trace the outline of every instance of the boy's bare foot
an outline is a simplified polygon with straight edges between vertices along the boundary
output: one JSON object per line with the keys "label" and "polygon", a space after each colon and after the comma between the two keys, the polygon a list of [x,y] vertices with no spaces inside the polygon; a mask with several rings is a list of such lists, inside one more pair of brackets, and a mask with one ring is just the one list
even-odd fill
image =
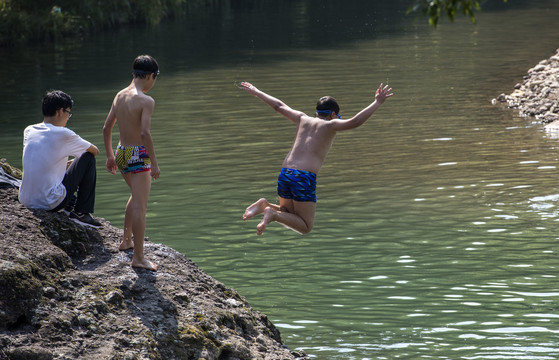
{"label": "boy's bare foot", "polygon": [[269,208],[265,208],[264,213],[263,219],[262,220],[257,226],[257,235],[262,235],[265,230],[267,225],[274,220],[273,219],[273,218],[275,214],[274,210],[268,207]]}
{"label": "boy's bare foot", "polygon": [[124,251],[130,249],[132,249],[134,245],[133,246],[133,241],[129,238],[125,239],[123,239],[119,247],[119,248],[120,251]]}
{"label": "boy's bare foot", "polygon": [[144,258],[142,261],[137,261],[133,259],[131,263],[131,266],[137,268],[141,268],[153,271],[155,271],[158,269],[158,265],[153,263],[150,261]]}
{"label": "boy's bare foot", "polygon": [[265,198],[261,198],[246,209],[243,215],[243,220],[247,220],[263,212],[268,205],[268,203],[266,199]]}

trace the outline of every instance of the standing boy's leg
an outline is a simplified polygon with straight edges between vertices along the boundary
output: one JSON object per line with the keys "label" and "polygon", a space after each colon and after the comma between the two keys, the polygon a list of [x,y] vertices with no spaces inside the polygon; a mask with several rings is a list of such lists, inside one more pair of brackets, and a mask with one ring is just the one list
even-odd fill
{"label": "standing boy's leg", "polygon": [[[132,194],[128,200],[126,205],[125,212],[125,216],[123,230],[123,235],[121,243],[118,249],[122,251],[133,248],[132,229],[131,223],[132,213],[132,206],[130,205],[132,201]],[[123,177],[125,181],[131,190],[132,192],[132,188],[131,179],[132,173],[122,173]]]}
{"label": "standing boy's leg", "polygon": [[147,206],[151,183],[151,176],[149,171],[145,171],[136,174],[132,174],[130,179],[132,194],[130,201],[126,208],[130,207],[131,215],[131,225],[134,242],[134,248],[131,266],[136,267],[145,268],[153,271],[157,270],[157,265],[144,258],[144,249],[145,221]]}

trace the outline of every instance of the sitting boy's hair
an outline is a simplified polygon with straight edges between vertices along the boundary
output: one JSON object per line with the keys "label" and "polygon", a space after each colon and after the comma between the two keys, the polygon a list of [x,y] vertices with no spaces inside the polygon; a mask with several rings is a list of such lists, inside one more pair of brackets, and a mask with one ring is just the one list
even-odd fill
{"label": "sitting boy's hair", "polygon": [[148,55],[140,55],[134,60],[133,67],[133,72],[134,78],[141,78],[143,79],[152,74],[159,75],[159,67],[157,61],[152,56]]}
{"label": "sitting boy's hair", "polygon": [[329,96],[324,96],[319,99],[316,106],[316,110],[319,111],[333,111],[334,113],[338,114],[340,110],[339,106],[337,102],[333,97]]}
{"label": "sitting boy's hair", "polygon": [[44,96],[42,100],[42,110],[43,116],[49,117],[54,116],[59,109],[72,108],[74,102],[71,96],[59,90],[49,90]]}

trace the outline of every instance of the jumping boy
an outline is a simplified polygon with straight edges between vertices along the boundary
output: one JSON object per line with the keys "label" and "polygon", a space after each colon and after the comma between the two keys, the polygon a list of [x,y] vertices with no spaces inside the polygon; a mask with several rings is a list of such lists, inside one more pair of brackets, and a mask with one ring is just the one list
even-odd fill
{"label": "jumping boy", "polygon": [[[155,103],[152,97],[145,94],[154,86],[159,70],[158,62],[150,55],[140,55],[133,62],[133,79],[129,86],[117,93],[115,97],[103,128],[105,150],[107,155],[106,168],[111,173],[116,175],[117,166],[131,190],[131,195],[126,205],[124,225],[124,232],[119,250],[123,251],[133,247],[133,254],[131,266],[156,271],[158,266],[144,257],[144,240],[147,204],[151,183],[151,178],[157,179],[160,173],[152,139],[150,129],[151,116],[153,112]],[[115,155],[112,146],[112,130],[116,121],[118,124],[120,139]]]}
{"label": "jumping boy", "polygon": [[344,121],[339,114],[339,106],[334,98],[327,96],[320,98],[316,107],[316,117],[310,117],[300,111],[294,110],[280,100],[261,91],[248,82],[242,82],[241,88],[257,97],[298,126],[294,142],[291,149],[285,158],[278,179],[277,189],[280,205],[269,203],[265,198],[261,198],[246,209],[243,216],[243,221],[263,213],[263,218],[257,226],[257,234],[261,235],[265,230],[268,224],[275,221],[301,234],[309,233],[313,229],[316,207],[316,177],[322,165],[338,131],[353,129],[363,124],[378,108],[389,97],[393,96],[392,89],[380,84],[375,95],[375,101],[366,107],[353,117]]}

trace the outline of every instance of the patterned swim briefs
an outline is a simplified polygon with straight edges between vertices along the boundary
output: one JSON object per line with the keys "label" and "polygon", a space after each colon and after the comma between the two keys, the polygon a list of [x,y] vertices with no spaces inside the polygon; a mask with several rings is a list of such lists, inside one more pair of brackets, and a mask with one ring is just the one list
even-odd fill
{"label": "patterned swim briefs", "polygon": [[146,171],[150,171],[151,167],[151,162],[148,154],[144,146],[128,146],[126,147],[119,144],[115,155],[117,165],[119,169],[123,174],[128,173],[138,173]]}

